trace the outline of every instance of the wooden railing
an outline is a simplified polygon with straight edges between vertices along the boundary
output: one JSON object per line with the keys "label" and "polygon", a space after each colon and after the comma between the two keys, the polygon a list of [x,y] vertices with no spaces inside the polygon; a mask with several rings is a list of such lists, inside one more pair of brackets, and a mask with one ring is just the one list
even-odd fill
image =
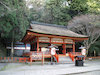
{"label": "wooden railing", "polygon": [[51,53],[49,52],[43,52],[31,51],[32,52],[27,52],[22,55],[25,56],[31,56],[33,52],[33,54],[40,53],[44,53],[42,54],[47,55]]}
{"label": "wooden railing", "polygon": [[58,63],[59,63],[59,57],[56,53],[55,56],[55,57]]}
{"label": "wooden railing", "polygon": [[69,52],[69,54],[68,52],[69,56],[72,60],[73,62],[76,55],[77,56],[81,55],[81,52]]}
{"label": "wooden railing", "polygon": [[32,51],[30,57],[31,61],[34,60],[42,60],[43,52],[40,52]]}
{"label": "wooden railing", "polygon": [[[28,57],[0,57],[0,62],[11,62],[13,63],[20,62],[18,63],[27,62],[33,63],[31,62],[36,61],[38,60],[42,61],[42,64],[44,64],[44,59],[45,57],[44,56],[49,54],[51,56],[50,52],[42,52],[32,51],[28,53],[25,53],[31,55]],[[56,53],[55,57],[57,60],[58,63],[59,61],[59,57]]]}
{"label": "wooden railing", "polygon": [[[49,52],[43,52],[31,51],[30,55],[31,53],[30,58],[30,62],[31,62],[35,60],[41,60],[43,65],[44,62],[44,58],[46,57],[43,56],[47,55],[51,55],[51,53]],[[55,57],[57,60],[58,63],[59,61],[59,57],[56,53]]]}
{"label": "wooden railing", "polygon": [[31,54],[30,57],[30,62],[37,61],[38,60],[42,61],[42,64],[44,64],[44,57],[45,59],[44,55],[50,54],[47,52],[43,52],[31,51],[30,54]]}
{"label": "wooden railing", "polygon": [[21,63],[25,62],[29,62],[29,58],[27,57],[0,57],[0,62],[9,62],[7,63],[11,62],[9,63],[13,62],[11,63],[17,63],[17,62]]}

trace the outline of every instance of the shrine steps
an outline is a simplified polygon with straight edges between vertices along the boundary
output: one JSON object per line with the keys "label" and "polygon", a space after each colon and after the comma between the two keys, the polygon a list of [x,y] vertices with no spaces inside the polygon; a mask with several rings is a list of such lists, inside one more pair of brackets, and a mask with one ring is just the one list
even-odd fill
{"label": "shrine steps", "polygon": [[59,64],[70,64],[74,63],[69,56],[59,56]]}

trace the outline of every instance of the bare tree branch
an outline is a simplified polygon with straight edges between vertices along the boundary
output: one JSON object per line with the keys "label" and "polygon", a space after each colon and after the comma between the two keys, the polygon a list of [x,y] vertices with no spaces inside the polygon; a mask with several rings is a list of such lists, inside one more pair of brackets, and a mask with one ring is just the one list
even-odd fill
{"label": "bare tree branch", "polygon": [[[100,27],[97,27],[96,25],[98,21],[99,23],[100,19],[100,15],[95,15],[91,14],[93,15],[83,15],[74,17],[68,24],[68,28],[78,33],[79,33],[89,36],[89,39],[84,41],[83,43],[86,48],[89,49],[91,45],[95,43],[95,42],[100,36]],[[98,23],[98,25],[99,25],[99,24]]]}

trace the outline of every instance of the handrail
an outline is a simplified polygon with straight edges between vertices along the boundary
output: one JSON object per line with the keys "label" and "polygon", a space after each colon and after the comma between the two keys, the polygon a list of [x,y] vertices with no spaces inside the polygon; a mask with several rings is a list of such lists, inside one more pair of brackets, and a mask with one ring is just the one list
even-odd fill
{"label": "handrail", "polygon": [[59,61],[59,56],[56,54],[54,55],[57,61],[58,63]]}
{"label": "handrail", "polygon": [[81,52],[68,52],[69,56],[72,60],[74,63],[74,59],[76,55],[77,56],[81,55]]}

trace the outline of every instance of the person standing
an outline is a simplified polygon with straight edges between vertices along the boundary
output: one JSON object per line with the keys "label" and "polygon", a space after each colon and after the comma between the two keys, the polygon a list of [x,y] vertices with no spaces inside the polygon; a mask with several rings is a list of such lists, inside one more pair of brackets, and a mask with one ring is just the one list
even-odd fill
{"label": "person standing", "polygon": [[54,45],[51,44],[50,49],[51,47],[51,64],[53,64],[53,59],[56,53],[56,47],[55,49]]}
{"label": "person standing", "polygon": [[81,54],[85,57],[83,58],[85,61],[86,55],[86,48],[84,47],[81,48]]}
{"label": "person standing", "polygon": [[86,47],[82,48],[81,53],[84,57],[86,54],[86,49],[85,48]]}
{"label": "person standing", "polygon": [[83,46],[79,47],[80,50],[81,48],[81,55],[85,56],[86,54],[86,48]]}
{"label": "person standing", "polygon": [[52,47],[51,50],[51,55],[55,55],[56,53],[55,47]]}

